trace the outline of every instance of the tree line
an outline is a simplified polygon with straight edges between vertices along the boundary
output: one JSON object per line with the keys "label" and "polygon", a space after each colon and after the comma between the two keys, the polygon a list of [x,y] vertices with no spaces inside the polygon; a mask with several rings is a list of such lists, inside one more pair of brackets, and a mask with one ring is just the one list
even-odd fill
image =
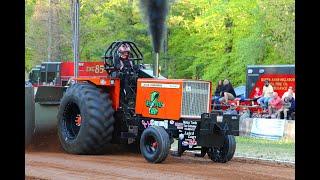
{"label": "tree line", "polygon": [[[295,64],[295,4],[294,0],[170,0],[170,7],[167,19],[167,29],[160,56],[161,74],[171,78],[187,78],[208,80],[216,82],[220,79],[229,78],[235,86],[245,83],[246,65],[257,64]],[[116,40],[130,40],[137,43],[144,55],[145,63],[151,63],[153,56],[151,40],[147,25],[143,19],[138,0],[81,0],[80,15],[80,61],[100,61],[102,55],[109,44]],[[25,15],[25,68],[28,72],[33,66],[43,61],[69,61],[73,59],[72,50],[72,0],[25,0]]]}

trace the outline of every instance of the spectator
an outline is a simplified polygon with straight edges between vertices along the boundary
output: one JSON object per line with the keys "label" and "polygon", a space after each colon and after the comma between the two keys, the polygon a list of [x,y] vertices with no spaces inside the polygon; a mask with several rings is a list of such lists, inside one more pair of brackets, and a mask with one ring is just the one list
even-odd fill
{"label": "spectator", "polygon": [[270,85],[268,80],[266,80],[265,79],[262,93],[262,97],[257,100],[257,103],[261,106],[262,106],[264,110],[268,107],[268,104],[271,99],[273,92],[273,88],[271,84]]}
{"label": "spectator", "polygon": [[288,96],[284,98],[283,102],[283,106],[281,110],[280,111],[281,113],[282,111],[284,115],[284,119],[288,119],[288,118],[294,110],[294,101],[295,101],[292,95],[288,95]]}
{"label": "spectator", "polygon": [[289,96],[294,98],[295,100],[295,93],[293,92],[293,88],[291,85],[288,89],[283,95],[281,99],[283,100],[286,98],[284,97],[289,97]]}
{"label": "spectator", "polygon": [[278,115],[279,118],[279,115],[282,108],[282,101],[280,97],[279,97],[277,92],[273,92],[273,94],[271,100],[270,99],[268,107],[269,109],[269,116],[270,116],[275,113]]}
{"label": "spectator", "polygon": [[295,98],[292,97],[289,101],[291,104],[291,105],[288,112],[288,117],[289,121],[290,119],[294,120],[295,119],[294,115],[295,117],[294,113],[295,115]]}
{"label": "spectator", "polygon": [[293,98],[292,97],[291,106],[289,109],[288,113],[289,117],[288,115],[289,119],[290,121],[290,119],[295,120],[295,99]]}
{"label": "spectator", "polygon": [[222,85],[222,80],[220,80],[219,79],[218,84],[215,91],[215,96],[219,96],[220,98],[220,94],[222,89],[223,83]]}
{"label": "spectator", "polygon": [[53,80],[53,84],[54,86],[57,82],[56,76]]}
{"label": "spectator", "polygon": [[254,98],[252,99],[256,100],[262,97],[262,93],[259,87],[256,87],[255,90]]}
{"label": "spectator", "polygon": [[220,80],[219,79],[218,84],[215,91],[214,96],[214,101],[215,103],[219,103],[219,101],[218,101],[221,96],[221,92],[223,84],[222,85],[222,80]]}
{"label": "spectator", "polygon": [[236,96],[234,89],[231,83],[228,79],[226,79],[223,81],[223,85],[221,91],[221,96],[222,96],[219,100],[219,102],[223,102],[228,103],[228,100],[234,100]]}
{"label": "spectator", "polygon": [[223,114],[227,114],[238,115],[238,111],[236,109],[236,104],[235,103],[231,103],[229,109],[227,109],[227,110],[223,112]]}

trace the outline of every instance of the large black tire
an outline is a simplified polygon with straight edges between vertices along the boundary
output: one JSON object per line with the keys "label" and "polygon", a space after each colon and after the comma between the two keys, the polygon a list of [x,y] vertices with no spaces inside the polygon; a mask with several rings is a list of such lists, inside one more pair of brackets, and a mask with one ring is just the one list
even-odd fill
{"label": "large black tire", "polygon": [[233,135],[228,135],[224,137],[226,138],[225,139],[224,144],[221,148],[217,148],[213,147],[209,148],[207,153],[210,159],[215,162],[225,163],[229,161],[233,158],[235,151],[236,147],[236,143],[235,138]]}
{"label": "large black tire", "polygon": [[[109,95],[93,85],[89,84],[73,84],[68,88],[61,101],[61,102],[58,114],[58,134],[62,147],[66,152],[74,154],[101,154],[110,143],[112,139],[112,135],[114,128],[113,126],[115,121],[113,116],[114,112],[110,98],[109,100]],[[75,122],[77,114],[81,116],[81,123],[79,127]]]}
{"label": "large black tire", "polygon": [[[140,139],[140,149],[141,153],[148,162],[155,163],[159,163],[165,160],[169,153],[170,149],[170,139],[168,134],[164,129],[163,127],[153,126],[149,126],[151,127],[146,128],[143,132]],[[151,145],[153,145],[153,143],[156,143],[155,147]]]}

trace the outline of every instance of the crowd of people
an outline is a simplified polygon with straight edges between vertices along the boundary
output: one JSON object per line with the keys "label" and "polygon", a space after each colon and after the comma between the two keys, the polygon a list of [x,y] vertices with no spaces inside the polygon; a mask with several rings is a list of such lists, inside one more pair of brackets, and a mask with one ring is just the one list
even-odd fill
{"label": "crowd of people", "polygon": [[291,114],[295,112],[295,94],[292,86],[289,86],[286,92],[280,97],[277,92],[274,91],[272,86],[267,79],[264,83],[263,90],[261,95],[262,96],[257,99],[257,103],[263,108],[264,112],[268,112],[271,117],[274,113],[279,119],[281,117],[281,113],[283,113],[283,118],[286,119],[290,119],[292,118]]}
{"label": "crowd of people", "polygon": [[[289,86],[286,92],[280,97],[277,92],[275,92],[273,87],[268,80],[264,80],[264,85],[261,92],[259,87],[255,87],[255,92],[252,100],[256,102],[262,109],[264,114],[268,114],[270,118],[273,117],[287,119],[294,119],[293,114],[294,116],[295,110],[295,94],[292,86]],[[233,87],[231,83],[228,79],[219,81],[214,94],[214,104],[223,104],[228,105],[228,101],[236,99],[236,94]]]}

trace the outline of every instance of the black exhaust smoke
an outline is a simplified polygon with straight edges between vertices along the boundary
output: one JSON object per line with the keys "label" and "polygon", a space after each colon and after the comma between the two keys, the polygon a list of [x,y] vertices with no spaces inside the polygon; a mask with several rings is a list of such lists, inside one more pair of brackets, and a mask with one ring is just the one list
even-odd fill
{"label": "black exhaust smoke", "polygon": [[159,53],[163,40],[163,36],[165,31],[166,25],[165,27],[165,22],[168,11],[168,0],[140,0],[140,5],[142,10],[144,14],[144,17],[147,21],[149,26],[149,30],[152,38],[153,48],[156,53]]}

